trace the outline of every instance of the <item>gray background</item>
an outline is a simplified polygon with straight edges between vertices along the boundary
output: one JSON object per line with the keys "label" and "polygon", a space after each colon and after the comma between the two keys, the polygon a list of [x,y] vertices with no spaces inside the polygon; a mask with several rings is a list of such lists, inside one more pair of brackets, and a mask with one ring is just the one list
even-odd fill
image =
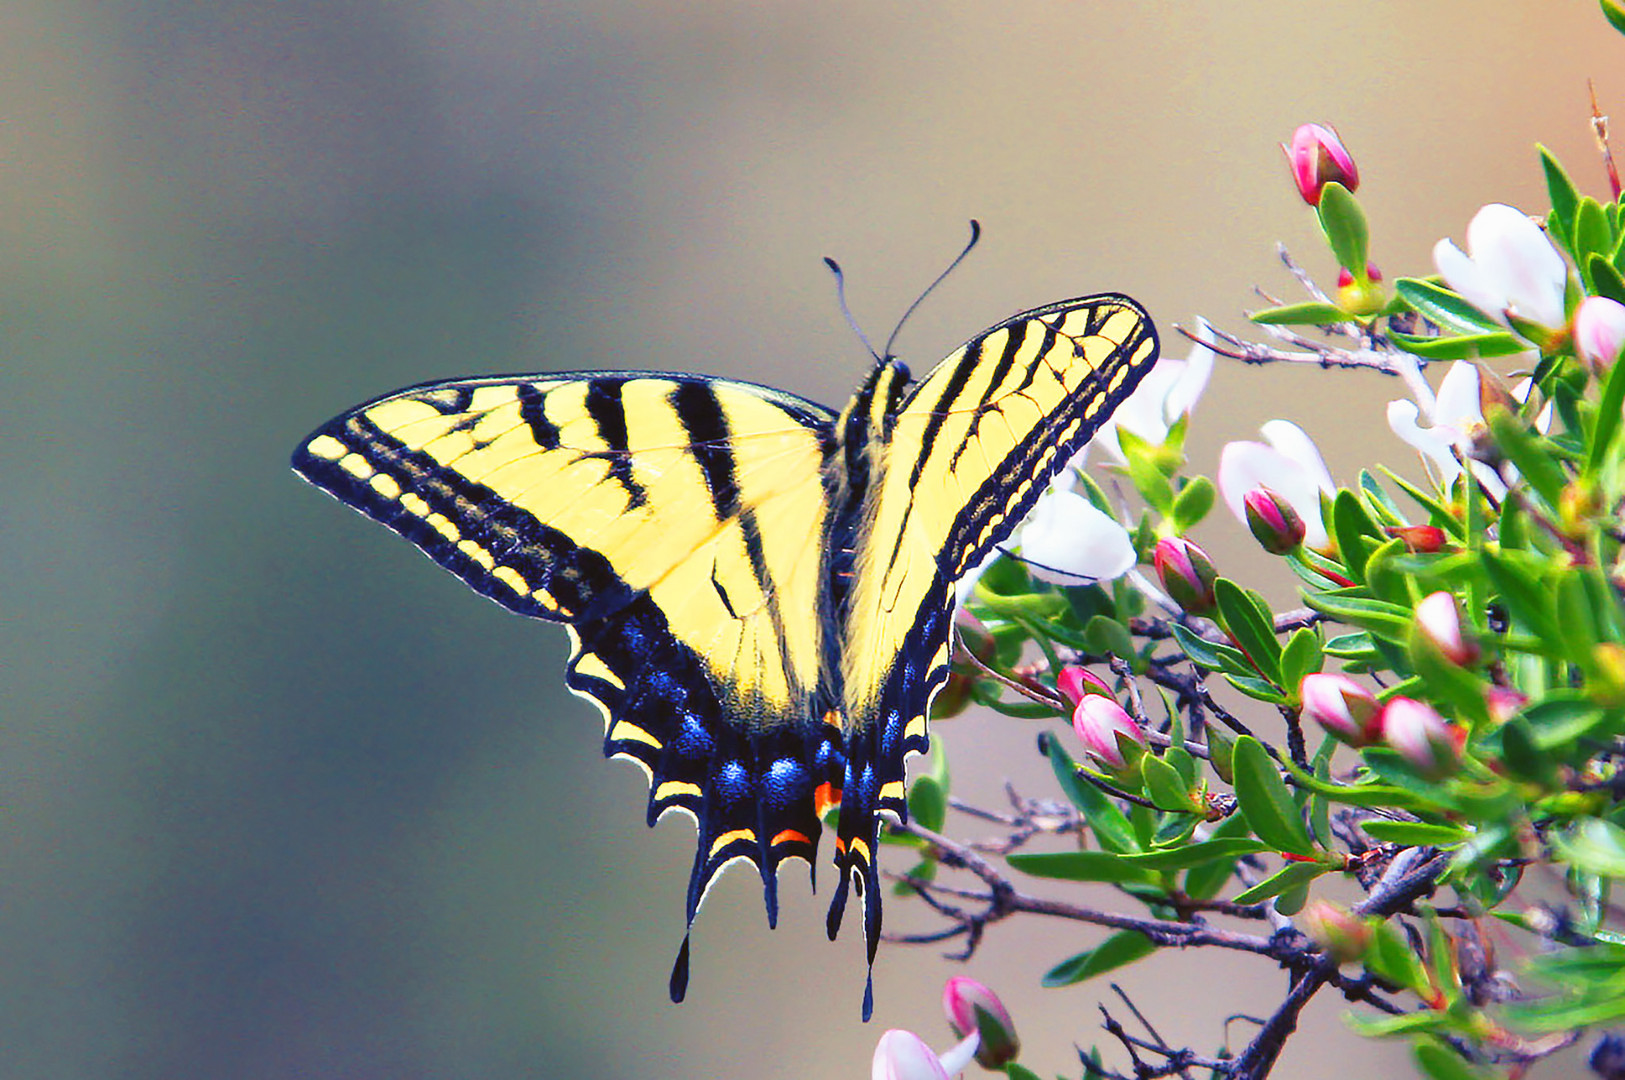
{"label": "gray background", "polygon": [[[736,871],[717,886],[697,927],[690,1002],[665,1002],[693,835],[685,823],[644,830],[642,775],[600,759],[597,714],[562,692],[563,633],[504,615],[382,531],[302,485],[285,468],[295,441],[333,413],[387,389],[435,376],[604,366],[657,367],[759,378],[837,404],[866,370],[818,257],[844,261],[855,315],[878,340],[959,245],[972,215],[986,225],[985,243],[908,327],[900,351],[919,371],[970,334],[1020,308],[1103,288],[1133,293],[1169,328],[1202,313],[1237,329],[1253,283],[1292,295],[1271,246],[1284,239],[1322,276],[1332,270],[1274,146],[1305,119],[1336,122],[1361,162],[1377,261],[1389,275],[1428,272],[1427,250],[1489,200],[1542,205],[1534,141],[1550,143],[1592,192],[1603,185],[1587,126],[1586,76],[1625,115],[1625,44],[1586,1],[885,4],[236,2],[110,4],[13,0],[0,15],[0,367],[5,495],[0,517],[0,1052],[6,1077],[861,1077],[880,1031],[905,1025],[946,1046],[935,996],[952,966],[931,949],[882,949],[876,1023],[859,1025],[859,936],[823,942],[822,903],[789,874],[780,930],[767,932],[752,876]],[[1376,456],[1409,461],[1381,418],[1397,388],[1374,376],[1221,366],[1196,421],[1196,460],[1280,414],[1317,431],[1340,478]],[[1077,1071],[1071,1045],[1095,1040],[1102,985],[1043,992],[1037,974],[1100,936],[1084,926],[1036,921],[997,928],[968,970],[1007,995],[1040,1074]],[[1216,1049],[1222,1017],[1278,1002],[1283,977],[1254,959],[1170,953],[1121,976],[1169,1039]],[[966,794],[993,802],[1006,775],[1037,793],[1032,724],[968,718],[941,725]],[[1280,1075],[1387,1069],[1404,1053],[1352,1038],[1329,999],[1313,1007]],[[1231,571],[1287,587],[1227,518],[1201,532]],[[892,903],[893,926],[929,925],[916,904]]]}

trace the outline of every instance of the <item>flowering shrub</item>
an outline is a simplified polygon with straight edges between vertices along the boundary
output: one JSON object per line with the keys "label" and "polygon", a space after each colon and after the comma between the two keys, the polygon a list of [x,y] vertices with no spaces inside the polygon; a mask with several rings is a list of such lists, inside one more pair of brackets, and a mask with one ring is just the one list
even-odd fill
{"label": "flowering shrub", "polygon": [[[988,923],[1033,911],[1100,925],[1110,932],[1090,950],[1057,961],[1041,979],[1055,988],[1093,978],[1164,948],[1203,946],[1254,954],[1293,972],[1294,986],[1248,1041],[1215,1058],[1163,1043],[1149,1025],[1133,1036],[1108,1013],[1107,1030],[1135,1059],[1135,1075],[1266,1076],[1310,997],[1328,987],[1354,1004],[1348,1023],[1369,1036],[1409,1039],[1420,1071],[1434,1078],[1507,1077],[1625,1015],[1625,945],[1610,890],[1625,873],[1625,212],[1603,134],[1609,198],[1583,194],[1549,152],[1539,151],[1551,206],[1537,219],[1503,203],[1483,207],[1465,228],[1465,247],[1441,238],[1431,272],[1385,280],[1372,264],[1354,157],[1331,128],[1306,124],[1285,148],[1299,195],[1312,206],[1343,275],[1330,295],[1299,274],[1311,298],[1252,314],[1267,343],[1200,327],[1191,358],[1163,360],[1095,444],[1106,465],[1074,472],[1045,499],[1013,550],[987,567],[964,596],[974,627],[939,716],[974,701],[1016,717],[1069,719],[1040,738],[1065,803],[1015,796],[999,857],[940,836],[952,799],[941,767],[912,786],[913,820],[888,839],[917,848],[923,861],[898,887],[924,897],[951,924],[917,940],[963,937],[968,957]],[[1401,379],[1408,394],[1388,407],[1389,426],[1420,453],[1427,478],[1417,483],[1379,464],[1336,484],[1307,433],[1282,419],[1221,452],[1216,483],[1190,470],[1182,447],[1216,354],[1249,361],[1367,368]],[[1298,582],[1303,606],[1280,612],[1213,562],[1189,537],[1219,499]],[[987,989],[966,980],[948,993],[955,1035],[981,1039],[979,1061],[1022,1077],[1012,1021]],[[938,1075],[946,1066],[920,1043],[891,1035],[893,1055],[876,1054],[876,1075]],[[1352,878],[1366,896],[1346,909],[1319,895],[1329,878]],[[944,866],[980,878],[978,890],[939,882]],[[1020,850],[1044,834],[1063,837],[1062,850]],[[1085,1072],[1115,1077],[1097,1051]],[[1625,31],[1625,10],[1604,2],[1609,18]]]}

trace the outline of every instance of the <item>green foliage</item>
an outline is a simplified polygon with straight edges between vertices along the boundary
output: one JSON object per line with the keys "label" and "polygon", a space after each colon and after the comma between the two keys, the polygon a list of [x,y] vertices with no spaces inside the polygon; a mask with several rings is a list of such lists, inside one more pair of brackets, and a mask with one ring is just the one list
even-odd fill
{"label": "green foliage", "polygon": [[[1615,883],[1625,879],[1625,405],[1625,366],[1578,362],[1572,328],[1497,321],[1434,276],[1397,277],[1387,307],[1361,322],[1362,347],[1401,369],[1413,357],[1482,360],[1540,350],[1528,402],[1491,399],[1456,444],[1461,469],[1417,482],[1374,462],[1317,506],[1329,538],[1282,557],[1300,585],[1296,611],[1272,609],[1269,589],[1220,572],[1211,618],[1179,611],[1131,580],[1062,590],[1035,581],[1010,559],[994,564],[970,607],[999,645],[992,665],[1002,678],[977,684],[999,709],[1040,718],[1064,715],[1052,672],[1061,664],[1091,664],[1146,732],[1147,745],[1126,769],[1075,761],[1054,730],[1038,740],[1072,815],[1056,828],[1068,850],[1012,851],[1007,864],[1027,877],[1116,897],[1144,916],[1146,933],[1106,920],[1111,934],[1042,975],[1045,986],[1069,986],[1144,958],[1167,927],[1196,925],[1215,904],[1232,916],[1273,911],[1307,925],[1332,926],[1337,960],[1361,966],[1392,1013],[1358,1013],[1349,1022],[1367,1036],[1409,1038],[1418,1071],[1437,1080],[1503,1076],[1507,1063],[1539,1057],[1575,1029],[1625,1018],[1625,936],[1605,925]],[[1588,295],[1625,300],[1625,236],[1619,203],[1587,196],[1543,148],[1550,241],[1567,256],[1568,312]],[[1158,537],[1187,535],[1216,505],[1214,482],[1186,472],[1186,418],[1160,444],[1120,431],[1127,477],[1144,506],[1123,524],[1146,562]],[[1370,231],[1354,195],[1334,182],[1324,187],[1318,216],[1333,256],[1363,279]],[[1328,923],[1323,877],[1354,875],[1369,890],[1393,867],[1430,876],[1403,903],[1385,904],[1380,887],[1359,907]],[[1255,312],[1253,323],[1348,330],[1349,312],[1319,299]],[[1341,722],[1309,679],[1336,680],[1339,666],[1377,716],[1368,728]],[[947,776],[918,780],[908,796],[914,818],[934,830],[946,807]],[[1478,942],[1484,916],[1517,941],[1502,956],[1534,958],[1497,971]],[[1543,908],[1512,897],[1531,865],[1567,892]],[[1129,516],[1092,479],[1082,489],[1103,512]],[[1215,674],[1243,697],[1207,696]],[[1518,986],[1521,997],[1478,992],[1488,982]]]}

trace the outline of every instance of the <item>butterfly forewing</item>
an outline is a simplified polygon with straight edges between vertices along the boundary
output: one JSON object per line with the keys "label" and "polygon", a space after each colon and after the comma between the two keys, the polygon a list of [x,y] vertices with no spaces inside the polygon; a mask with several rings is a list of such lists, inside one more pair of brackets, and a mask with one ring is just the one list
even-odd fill
{"label": "butterfly forewing", "polygon": [[772,915],[775,868],[785,857],[813,858],[819,830],[817,788],[839,775],[839,733],[817,721],[824,636],[822,569],[833,447],[828,409],[772,389],[700,377],[592,374],[448,382],[401,391],[342,415],[312,435],[294,456],[295,470],[344,501],[394,529],[482,593],[517,612],[570,624],[575,645],[566,683],[598,704],[606,719],[606,753],[632,758],[650,773],[649,821],[676,807],[696,816],[701,834],[687,903],[690,920],[713,876],[731,859],[745,858],[761,866]]}
{"label": "butterfly forewing", "polygon": [[838,839],[843,889],[849,870],[866,878],[865,925],[872,949],[879,930],[878,881],[872,858],[877,810],[905,816],[904,757],[927,749],[926,716],[931,698],[947,677],[953,585],[1020,522],[1055,474],[1071,459],[1156,360],[1157,340],[1151,322],[1139,306],[1123,296],[1106,295],[1059,303],[1019,315],[978,336],[932,371],[892,415],[886,432],[875,434],[876,471],[857,544],[856,575],[843,633],[848,765]]}

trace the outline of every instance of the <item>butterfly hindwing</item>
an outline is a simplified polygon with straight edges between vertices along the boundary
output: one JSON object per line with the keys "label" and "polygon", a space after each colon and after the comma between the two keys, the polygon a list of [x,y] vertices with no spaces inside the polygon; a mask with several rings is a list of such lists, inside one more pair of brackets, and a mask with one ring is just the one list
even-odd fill
{"label": "butterfly hindwing", "polygon": [[736,858],[754,862],[761,870],[770,921],[776,918],[776,868],[787,858],[813,859],[820,830],[819,813],[841,771],[840,732],[817,720],[829,688],[820,686],[824,633],[821,567],[829,502],[827,458],[834,452],[828,409],[767,388],[692,376],[590,374],[458,381],[402,390],[339,417],[312,435],[294,456],[297,472],[402,535],[480,592],[514,611],[569,624],[574,647],[565,680],[571,689],[595,702],[606,717],[605,753],[637,761],[650,776],[648,820],[678,808],[695,816],[700,836],[686,904],[690,922],[715,874]]}
{"label": "butterfly hindwing", "polygon": [[954,583],[1008,536],[1061,468],[1072,458],[1157,359],[1157,337],[1145,311],[1124,296],[1103,295],[1058,303],[1019,315],[979,335],[935,368],[888,418],[884,431],[871,432],[873,482],[868,492],[844,634],[844,683],[847,706],[847,772],[837,842],[840,879],[831,915],[831,933],[838,926],[846,883],[854,877],[863,883],[866,934],[872,959],[879,931],[879,882],[873,854],[880,813],[906,818],[904,758],[928,748],[926,721],[931,699],[947,678]]}

